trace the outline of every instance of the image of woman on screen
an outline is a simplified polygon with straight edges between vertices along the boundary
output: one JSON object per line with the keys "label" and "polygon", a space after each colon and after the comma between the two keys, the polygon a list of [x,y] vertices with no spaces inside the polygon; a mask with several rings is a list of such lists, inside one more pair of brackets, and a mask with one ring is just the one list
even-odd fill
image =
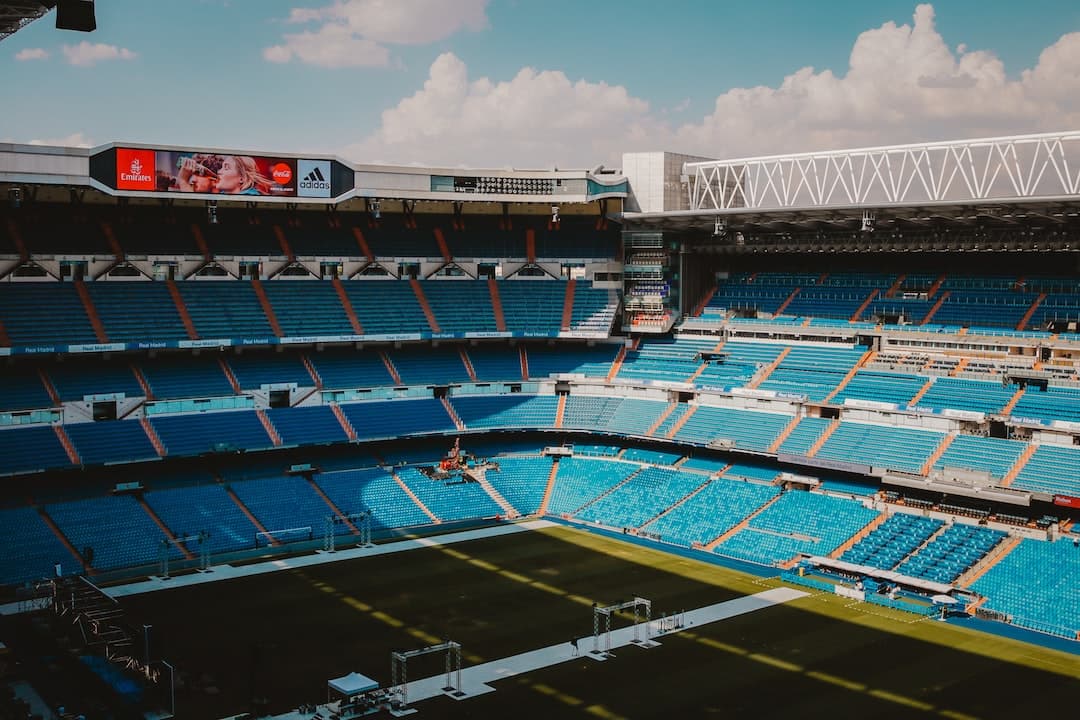
{"label": "image of woman on screen", "polygon": [[222,194],[270,195],[270,188],[275,183],[260,172],[254,158],[247,156],[223,156],[223,162],[217,174],[216,192]]}
{"label": "image of woman on screen", "polygon": [[178,189],[183,192],[255,195],[267,195],[274,182],[261,173],[254,158],[247,156],[217,155],[195,155],[190,157],[184,157],[180,162],[177,177]]}

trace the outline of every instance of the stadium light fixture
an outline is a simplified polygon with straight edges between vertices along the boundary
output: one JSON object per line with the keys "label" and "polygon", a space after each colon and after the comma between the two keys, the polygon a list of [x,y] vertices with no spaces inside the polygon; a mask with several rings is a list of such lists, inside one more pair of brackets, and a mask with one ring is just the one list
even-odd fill
{"label": "stadium light fixture", "polygon": [[868,210],[864,210],[862,215],[861,232],[866,233],[871,233],[874,231],[876,222],[876,217],[874,212]]}
{"label": "stadium light fixture", "polygon": [[718,217],[714,218],[714,224],[713,237],[722,238],[726,237],[727,232],[726,221]]}
{"label": "stadium light fixture", "polygon": [[374,219],[381,219],[380,204],[379,200],[373,200],[370,205],[371,212]]}
{"label": "stadium light fixture", "polygon": [[20,187],[13,187],[8,190],[8,196],[9,204],[13,209],[17,209],[21,207],[22,197]]}
{"label": "stadium light fixture", "polygon": [[559,211],[560,209],[558,205],[551,205],[552,223],[557,223],[559,220]]}
{"label": "stadium light fixture", "polygon": [[217,200],[209,200],[207,203],[207,209],[208,223],[212,225],[218,224],[217,211]]}

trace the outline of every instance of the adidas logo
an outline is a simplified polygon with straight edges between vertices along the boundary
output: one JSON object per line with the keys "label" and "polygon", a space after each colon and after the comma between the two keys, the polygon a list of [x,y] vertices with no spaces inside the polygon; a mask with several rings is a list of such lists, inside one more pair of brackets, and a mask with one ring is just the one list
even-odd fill
{"label": "adidas logo", "polygon": [[309,189],[315,189],[330,190],[330,182],[324,176],[319,167],[316,167],[300,180],[300,188]]}

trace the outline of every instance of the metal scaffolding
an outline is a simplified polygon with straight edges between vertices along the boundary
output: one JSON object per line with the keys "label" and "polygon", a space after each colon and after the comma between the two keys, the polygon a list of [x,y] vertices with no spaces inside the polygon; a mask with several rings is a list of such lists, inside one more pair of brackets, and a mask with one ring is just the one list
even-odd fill
{"label": "metal scaffolding", "polygon": [[[402,710],[408,705],[407,688],[407,662],[409,658],[435,653],[445,652],[445,662],[446,684],[443,688],[444,692],[460,695],[464,694],[461,683],[461,645],[455,641],[448,641],[420,649],[401,652],[395,651],[391,653],[391,682],[390,691],[391,705],[394,710]],[[451,682],[453,673],[456,673],[456,684]]]}
{"label": "metal scaffolding", "polygon": [[372,511],[361,511],[340,516],[333,514],[328,515],[325,520],[323,548],[325,552],[332,553],[336,551],[336,525],[348,522],[353,524],[359,532],[359,538],[358,547],[372,547]]}
{"label": "metal scaffolding", "polygon": [[[639,608],[644,608],[645,641],[649,640],[650,636],[651,608],[651,601],[636,596],[631,600],[617,604],[604,607],[593,605],[593,648],[592,653],[598,655],[606,655],[610,653],[611,647],[611,618],[613,614],[629,608],[633,609],[633,640],[636,644],[640,639],[639,630],[642,620]],[[600,650],[602,643],[605,649]]]}
{"label": "metal scaffolding", "polygon": [[948,203],[1004,202],[1035,199],[1075,199],[1080,193],[1080,131],[915,144],[715,161],[686,163],[683,168],[691,211],[805,210],[829,207],[878,206]]}
{"label": "metal scaffolding", "polygon": [[[194,534],[175,538],[175,546],[180,547],[185,543],[196,542],[198,546],[198,570],[204,572],[208,571],[210,566],[210,533],[204,530]],[[167,580],[170,576],[170,549],[174,545],[174,541],[168,538],[163,538],[158,545],[159,576]]]}

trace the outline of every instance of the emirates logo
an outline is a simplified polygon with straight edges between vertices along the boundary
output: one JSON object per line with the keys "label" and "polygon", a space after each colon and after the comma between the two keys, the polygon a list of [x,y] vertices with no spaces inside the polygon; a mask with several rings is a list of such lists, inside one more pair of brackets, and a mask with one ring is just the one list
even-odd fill
{"label": "emirates logo", "polygon": [[149,183],[154,180],[149,173],[145,172],[143,164],[140,158],[136,157],[131,160],[129,165],[128,172],[120,172],[120,181],[127,183]]}

